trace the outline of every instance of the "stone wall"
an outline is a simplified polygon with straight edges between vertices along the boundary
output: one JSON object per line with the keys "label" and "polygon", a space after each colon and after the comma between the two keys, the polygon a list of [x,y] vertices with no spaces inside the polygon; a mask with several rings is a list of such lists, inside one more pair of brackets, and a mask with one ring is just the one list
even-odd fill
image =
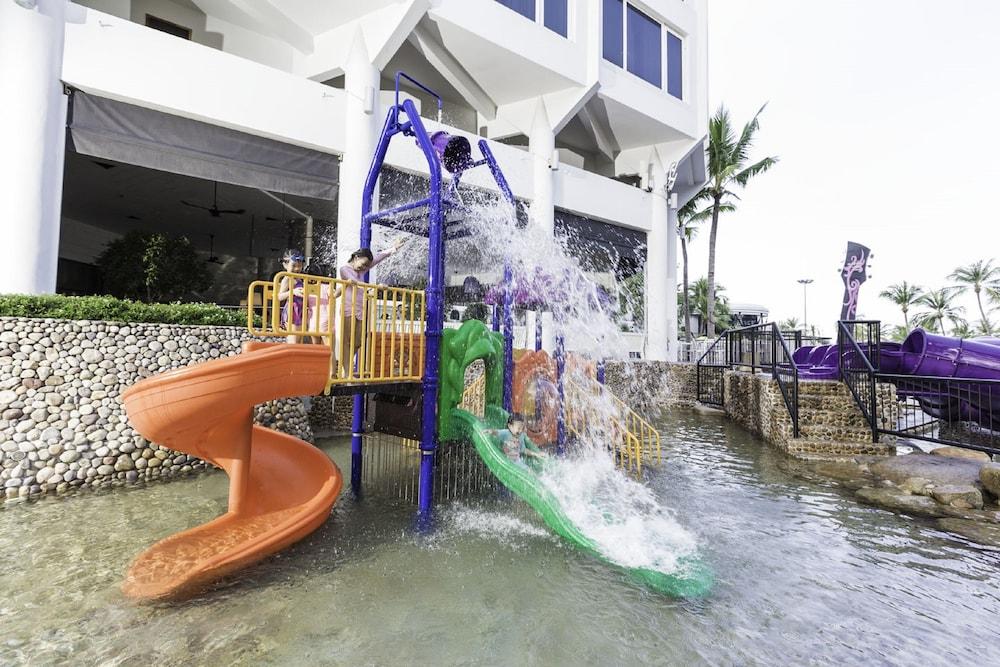
{"label": "stone wall", "polygon": [[[0,482],[6,499],[62,492],[74,487],[98,488],[162,479],[205,468],[205,462],[146,441],[131,428],[119,399],[121,391],[142,378],[195,363],[237,354],[250,334],[243,328],[152,324],[120,324],[104,322],[43,319],[0,318]],[[311,441],[312,432],[300,399],[284,399],[256,406],[256,422]]]}
{"label": "stone wall", "polygon": [[[724,383],[724,400],[726,413],[739,424],[789,454],[802,457],[825,456],[852,456],[862,454],[891,454],[894,450],[894,443],[887,439],[877,443],[873,442],[869,425],[844,384],[840,382],[806,381],[799,382],[799,437],[795,439],[792,421],[777,382],[768,374],[726,371]],[[883,423],[895,423],[894,411],[896,404],[893,385],[877,385],[877,389],[884,399],[879,402],[884,412],[879,416]]]}
{"label": "stone wall", "polygon": [[697,399],[697,371],[696,364],[652,361],[629,361],[627,362],[608,362],[606,366],[606,384],[615,394],[641,414],[646,415],[653,415],[661,408],[667,406],[692,407]]}

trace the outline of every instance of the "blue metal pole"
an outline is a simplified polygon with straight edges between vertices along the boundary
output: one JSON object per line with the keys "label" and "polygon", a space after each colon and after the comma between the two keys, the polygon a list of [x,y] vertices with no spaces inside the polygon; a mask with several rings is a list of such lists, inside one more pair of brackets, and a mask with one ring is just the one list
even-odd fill
{"label": "blue metal pole", "polygon": [[443,324],[443,213],[441,197],[441,168],[429,137],[411,100],[403,100],[402,106],[428,164],[430,180],[429,207],[429,245],[427,294],[427,320],[425,328],[425,362],[422,385],[423,393],[420,473],[419,478],[418,509],[419,513],[428,513],[432,507],[434,454],[437,444],[437,402],[438,396],[440,348]]}
{"label": "blue metal pole", "polygon": [[494,332],[500,332],[500,304],[494,304],[492,308],[492,322],[491,327]]}
{"label": "blue metal pole", "polygon": [[558,401],[557,420],[557,431],[556,454],[564,454],[566,436],[565,417],[565,392],[564,384],[565,362],[565,347],[563,334],[559,333],[556,337],[555,342],[556,377],[557,383]]}
{"label": "blue metal pole", "polygon": [[543,331],[543,325],[542,321],[543,315],[543,310],[537,310],[535,318],[535,350],[537,351],[542,349]]}
{"label": "blue metal pole", "polygon": [[[361,248],[369,247],[371,242],[371,215],[374,190],[391,138],[396,132],[397,109],[392,108],[387,115],[365,184],[362,195],[360,243]],[[353,396],[351,451],[351,488],[354,495],[359,498],[362,491],[361,487],[363,466],[363,444],[365,409],[365,398],[363,392]],[[367,272],[362,279],[368,281]]]}
{"label": "blue metal pole", "polygon": [[512,279],[512,270],[509,264],[505,260],[503,276],[504,283],[503,318],[504,359],[503,408],[509,414],[512,410],[513,350],[513,328],[512,305],[513,294]]}
{"label": "blue metal pole", "polygon": [[596,372],[597,378],[597,382],[602,385],[606,384],[605,383],[605,379],[606,369],[605,361],[606,360],[602,359],[597,362]]}

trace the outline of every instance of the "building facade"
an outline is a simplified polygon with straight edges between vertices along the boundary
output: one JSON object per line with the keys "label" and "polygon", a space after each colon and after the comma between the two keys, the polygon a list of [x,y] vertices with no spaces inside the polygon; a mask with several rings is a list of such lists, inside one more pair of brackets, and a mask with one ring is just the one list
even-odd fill
{"label": "building facade", "polygon": [[[310,221],[323,216],[336,233],[339,262],[357,243],[363,181],[399,71],[404,71],[442,94],[443,108],[417,88],[403,84],[433,128],[489,139],[516,197],[529,203],[531,220],[557,233],[564,225],[606,226],[645,240],[642,262],[646,288],[644,357],[676,359],[676,211],[704,184],[707,107],[705,0],[161,0],[2,0],[0,6],[0,132],[6,154],[0,184],[7,210],[1,254],[0,294],[55,292],[61,277],[85,271],[104,242],[154,220],[171,194],[161,219],[202,237],[210,260],[232,256],[259,257],[263,222],[297,211]],[[423,173],[417,152],[390,151],[386,162],[400,172]],[[260,190],[281,204],[233,202]],[[254,206],[279,206],[275,215],[249,217]],[[488,175],[469,174],[470,184],[489,188]],[[282,245],[277,237],[262,245]]]}

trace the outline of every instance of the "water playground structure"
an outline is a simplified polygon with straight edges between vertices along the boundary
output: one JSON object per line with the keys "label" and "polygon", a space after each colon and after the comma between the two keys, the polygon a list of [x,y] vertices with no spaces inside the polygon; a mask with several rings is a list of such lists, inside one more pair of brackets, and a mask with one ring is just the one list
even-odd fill
{"label": "water playground structure", "polygon": [[[429,135],[413,102],[399,97],[399,80],[404,77],[442,103],[439,95],[402,73],[397,73],[395,102],[389,109],[365,184],[362,201],[360,247],[371,246],[373,224],[427,237],[429,244],[426,290],[418,290],[342,280],[282,272],[271,281],[256,281],[249,287],[248,330],[259,338],[305,336],[323,344],[245,343],[242,354],[164,373],[136,383],[123,394],[124,406],[135,429],[150,440],[214,463],[229,475],[229,511],[213,521],[159,541],[137,557],[127,573],[123,591],[137,600],[182,596],[284,548],[308,535],[327,519],[343,485],[341,472],[322,452],[306,442],[251,423],[253,406],[269,400],[321,393],[353,397],[350,485],[356,495],[363,493],[365,440],[379,430],[398,435],[419,452],[417,516],[429,516],[434,502],[435,469],[443,443],[469,442],[495,479],[534,509],[552,530],[582,550],[626,571],[631,578],[668,595],[699,596],[711,589],[711,574],[692,556],[682,556],[678,567],[668,572],[616,563],[572,521],[536,470],[509,460],[489,430],[503,427],[511,410],[528,413],[531,438],[560,456],[582,437],[600,436],[621,468],[640,475],[644,464],[661,460],[658,431],[604,387],[602,366],[566,353],[564,335],[556,332],[554,356],[541,349],[540,317],[534,351],[513,350],[513,268],[508,260],[503,267],[503,304],[495,313],[493,329],[474,319],[451,331],[443,328],[445,262],[447,242],[472,235],[463,221],[463,204],[458,188],[465,171],[486,166],[510,212],[509,225],[517,225],[516,201],[485,139],[477,142],[481,157],[474,160],[469,140],[439,132]],[[413,139],[427,161],[428,196],[387,210],[373,211],[373,196],[391,140],[401,136]],[[301,288],[302,319],[284,317],[278,290],[284,279]],[[345,312],[350,318],[360,304],[362,327],[333,327]],[[590,405],[602,396],[614,407],[609,419],[597,414]],[[480,376],[467,384],[465,371],[477,360],[484,366]],[[452,176],[446,185],[441,168]]]}

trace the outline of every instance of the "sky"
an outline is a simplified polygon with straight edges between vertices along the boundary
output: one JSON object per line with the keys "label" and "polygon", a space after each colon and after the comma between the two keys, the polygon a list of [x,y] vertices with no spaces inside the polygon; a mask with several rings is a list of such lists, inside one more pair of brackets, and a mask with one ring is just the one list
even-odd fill
{"label": "sky", "polygon": [[[870,279],[861,288],[858,316],[902,325],[900,309],[877,295],[889,285],[906,280],[932,289],[951,284],[947,276],[957,267],[979,259],[1000,258],[1000,219],[994,195],[1000,190],[1000,141],[996,120],[1000,112],[1000,51],[994,29],[1000,22],[1000,3],[993,0],[835,0],[709,0],[709,112],[725,103],[739,129],[765,103],[753,157],[779,156],[779,164],[747,185],[737,211],[721,217],[717,245],[717,278],[732,301],[768,305],[772,319],[803,318],[803,289],[797,279],[813,278],[808,290],[809,323],[832,336],[844,291],[839,272],[849,240],[871,247]],[[707,274],[708,224],[690,248],[691,280]],[[960,299],[969,320],[980,317],[972,294]]]}

